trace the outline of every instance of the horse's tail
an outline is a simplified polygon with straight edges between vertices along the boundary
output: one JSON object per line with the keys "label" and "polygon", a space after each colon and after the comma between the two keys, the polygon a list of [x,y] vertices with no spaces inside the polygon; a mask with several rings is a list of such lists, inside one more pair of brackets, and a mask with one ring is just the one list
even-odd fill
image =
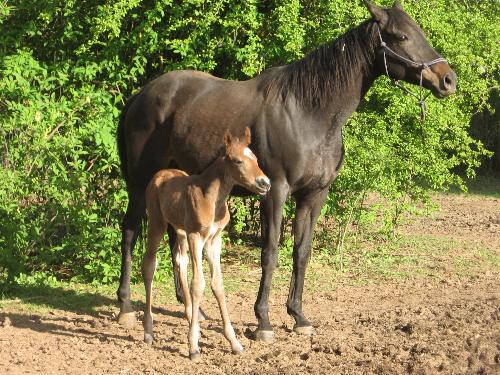
{"label": "horse's tail", "polygon": [[125,134],[125,120],[127,112],[129,108],[136,99],[137,94],[134,94],[127,100],[123,109],[120,115],[119,122],[117,130],[117,140],[118,152],[120,160],[120,167],[124,181],[128,184],[129,180],[127,156]]}

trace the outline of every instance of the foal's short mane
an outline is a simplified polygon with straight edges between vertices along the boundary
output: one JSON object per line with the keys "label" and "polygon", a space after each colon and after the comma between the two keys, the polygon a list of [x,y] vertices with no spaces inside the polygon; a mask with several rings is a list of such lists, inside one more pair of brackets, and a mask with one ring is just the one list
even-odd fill
{"label": "foal's short mane", "polygon": [[337,39],[323,45],[311,52],[301,59],[279,69],[271,70],[269,75],[264,80],[264,90],[267,98],[280,98],[285,99],[289,94],[293,94],[300,104],[309,109],[324,107],[334,96],[338,95],[340,90],[345,89],[349,81],[353,79],[353,74],[357,72],[366,73],[375,59],[376,32],[373,21],[368,20],[353,28]]}

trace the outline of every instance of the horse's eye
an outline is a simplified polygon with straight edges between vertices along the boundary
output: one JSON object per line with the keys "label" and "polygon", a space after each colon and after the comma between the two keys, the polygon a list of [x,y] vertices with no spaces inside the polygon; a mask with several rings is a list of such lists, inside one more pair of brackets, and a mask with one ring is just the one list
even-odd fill
{"label": "horse's eye", "polygon": [[244,162],[240,159],[233,159],[233,163],[237,165],[240,165]]}
{"label": "horse's eye", "polygon": [[409,39],[407,35],[403,34],[400,34],[398,37],[399,40],[401,41],[405,41]]}

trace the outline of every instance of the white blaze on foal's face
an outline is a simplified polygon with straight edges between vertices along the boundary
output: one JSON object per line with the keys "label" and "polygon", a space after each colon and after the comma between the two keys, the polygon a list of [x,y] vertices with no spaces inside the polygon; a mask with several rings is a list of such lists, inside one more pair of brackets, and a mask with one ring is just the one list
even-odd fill
{"label": "white blaze on foal's face", "polygon": [[255,160],[255,156],[251,150],[247,147],[246,147],[243,152],[243,154],[247,157],[252,160]]}

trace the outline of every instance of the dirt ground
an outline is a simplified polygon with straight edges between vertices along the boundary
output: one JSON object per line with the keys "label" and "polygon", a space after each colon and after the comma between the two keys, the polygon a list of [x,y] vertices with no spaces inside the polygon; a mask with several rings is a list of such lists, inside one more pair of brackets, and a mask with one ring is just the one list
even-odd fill
{"label": "dirt ground", "polygon": [[[143,332],[141,323],[130,329],[121,328],[114,320],[114,305],[94,314],[77,313],[61,309],[54,309],[42,314],[5,307],[0,313],[0,374],[265,374],[500,374],[500,276],[498,262],[500,251],[500,198],[458,195],[439,195],[440,211],[431,217],[413,219],[401,229],[403,233],[453,239],[456,245],[452,251],[435,254],[435,266],[440,269],[438,276],[385,279],[363,285],[340,279],[334,288],[309,287],[305,292],[304,310],[315,326],[315,335],[310,337],[300,336],[292,332],[293,322],[284,308],[288,290],[283,286],[273,290],[270,312],[276,335],[275,344],[265,344],[251,340],[255,326],[253,307],[255,293],[241,290],[228,293],[231,318],[245,351],[241,356],[232,355],[228,344],[222,336],[219,314],[213,297],[208,292],[202,304],[213,319],[202,323],[202,362],[193,365],[187,357],[187,323],[182,317],[182,308],[174,303],[161,306],[155,313],[155,341],[151,347],[142,342]],[[449,264],[476,245],[496,260],[490,266],[477,268],[465,267],[466,272],[458,273]],[[259,276],[252,272],[241,275],[242,279]],[[321,267],[314,267],[308,272],[314,272]],[[463,258],[474,262],[476,257]],[[142,314],[137,312],[139,322]]]}

